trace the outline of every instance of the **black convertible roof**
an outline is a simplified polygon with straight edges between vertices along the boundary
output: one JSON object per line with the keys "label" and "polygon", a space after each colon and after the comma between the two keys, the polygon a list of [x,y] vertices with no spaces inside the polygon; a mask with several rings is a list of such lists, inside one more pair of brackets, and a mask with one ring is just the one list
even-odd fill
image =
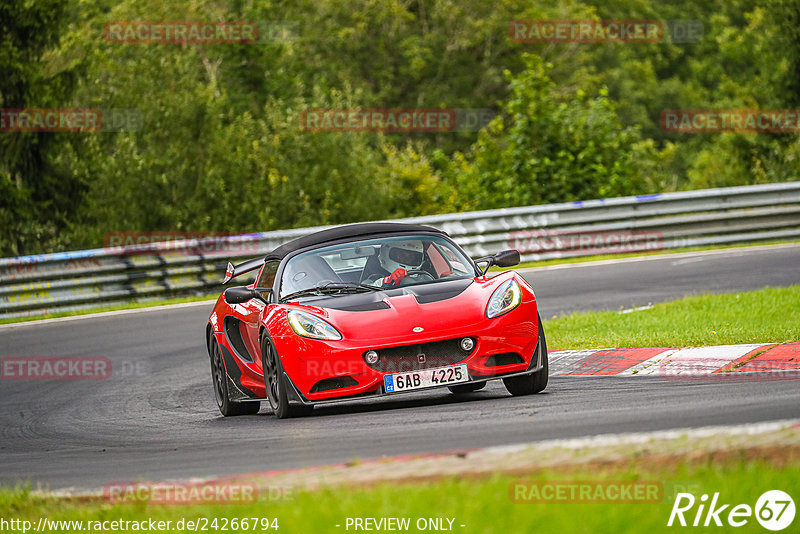
{"label": "black convertible roof", "polygon": [[292,240],[281,245],[265,256],[249,260],[235,266],[229,262],[223,284],[233,278],[261,267],[265,261],[276,260],[281,260],[292,252],[308,247],[349,238],[356,237],[397,233],[433,233],[446,236],[446,233],[433,227],[400,223],[373,222],[375,223],[359,223],[341,226],[324,230]]}
{"label": "black convertible roof", "polygon": [[375,222],[371,223],[359,223],[341,226],[321,231],[292,240],[276,248],[266,256],[264,260],[278,260],[297,250],[316,245],[348,238],[382,234],[423,232],[447,235],[444,231],[428,226],[399,223]]}

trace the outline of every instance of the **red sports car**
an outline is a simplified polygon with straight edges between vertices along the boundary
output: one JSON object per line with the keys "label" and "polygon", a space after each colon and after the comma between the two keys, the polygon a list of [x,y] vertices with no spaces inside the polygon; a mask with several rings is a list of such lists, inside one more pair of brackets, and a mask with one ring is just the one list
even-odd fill
{"label": "red sports car", "polygon": [[263,257],[234,266],[229,264],[224,283],[246,272],[260,270],[252,285],[228,288],[220,296],[209,319],[206,334],[216,400],[223,416],[256,413],[265,399],[278,419],[309,411],[317,404],[392,395],[445,386],[458,395],[483,389],[487,380],[501,378],[511,395],[526,395],[542,391],[548,383],[548,358],[544,334],[533,288],[513,270],[487,277],[489,266],[511,267],[519,262],[519,253],[512,249],[473,261],[446,233],[427,226],[389,223],[363,223],[329,229],[288,242]]}

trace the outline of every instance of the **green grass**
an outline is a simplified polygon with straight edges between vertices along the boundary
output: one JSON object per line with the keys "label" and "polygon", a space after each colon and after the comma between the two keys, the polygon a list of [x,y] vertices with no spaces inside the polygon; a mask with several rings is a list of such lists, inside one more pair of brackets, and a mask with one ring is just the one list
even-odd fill
{"label": "green grass", "polygon": [[[56,520],[170,520],[208,518],[278,518],[279,533],[331,533],[355,532],[345,528],[347,517],[409,517],[413,526],[418,518],[454,518],[453,532],[473,533],[580,532],[603,534],[673,532],[682,528],[666,526],[679,487],[687,488],[699,498],[701,494],[720,492],[719,502],[754,506],[759,496],[767,490],[781,489],[800,501],[800,464],[797,460],[782,462],[780,466],[762,461],[729,460],[723,463],[666,463],[659,467],[608,467],[600,469],[577,468],[567,471],[546,471],[523,476],[497,475],[487,479],[444,479],[426,483],[386,484],[362,488],[334,488],[296,493],[291,500],[277,503],[265,500],[246,505],[173,506],[115,505],[99,502],[82,502],[35,496],[26,490],[0,490],[0,517],[28,520],[36,524],[41,516]],[[619,503],[615,502],[574,503],[562,501],[550,502],[512,502],[514,483],[521,480],[537,483],[537,487],[546,482],[595,481],[613,483],[620,481],[644,481],[664,485],[656,502]],[[742,532],[765,532],[752,516],[747,525],[735,530]],[[686,516],[691,522],[697,509],[696,505]],[[786,532],[795,532],[799,517]],[[726,526],[715,530],[727,532],[730,528]],[[74,530],[51,530],[68,533]],[[408,532],[418,532],[414,526]]]}
{"label": "green grass", "polygon": [[5,324],[34,321],[38,320],[55,318],[76,316],[93,314],[111,311],[156,307],[160,306],[209,300],[214,298],[213,294],[212,296],[200,296],[173,298],[155,301],[132,301],[128,303],[110,306],[101,306],[94,308],[83,310],[78,310],[52,313],[28,317],[5,319],[0,319],[0,324]]}
{"label": "green grass", "polygon": [[623,314],[615,311],[603,312],[578,313],[544,322],[549,350],[599,348],[652,347],[680,347],[767,342],[787,342],[800,340],[800,284],[786,288],[768,288],[756,291],[731,294],[696,296],[656,305],[651,308]]}

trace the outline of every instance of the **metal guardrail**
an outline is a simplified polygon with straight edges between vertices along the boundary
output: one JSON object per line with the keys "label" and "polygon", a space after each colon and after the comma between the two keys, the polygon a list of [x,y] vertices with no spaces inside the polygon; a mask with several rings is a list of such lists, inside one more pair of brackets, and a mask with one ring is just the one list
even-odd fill
{"label": "metal guardrail", "polygon": [[[508,248],[518,248],[524,262],[595,254],[613,254],[683,247],[800,239],[800,182],[791,182],[574,202],[401,219],[406,222],[430,225],[446,231],[475,258]],[[265,254],[284,242],[329,227],[325,226],[204,239],[195,239],[130,247],[117,247],[0,259],[0,319],[76,310],[139,300],[158,300],[170,296],[219,293],[227,261],[235,262]]]}

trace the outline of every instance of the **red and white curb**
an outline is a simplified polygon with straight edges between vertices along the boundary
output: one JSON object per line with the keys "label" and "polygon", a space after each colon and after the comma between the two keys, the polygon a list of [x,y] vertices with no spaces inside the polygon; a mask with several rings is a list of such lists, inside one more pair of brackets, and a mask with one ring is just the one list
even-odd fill
{"label": "red and white curb", "polygon": [[549,353],[551,376],[621,376],[726,377],[752,373],[780,378],[800,378],[800,342],[782,344],[768,343],[699,347],[678,349],[672,348],[627,348],[554,351]]}

